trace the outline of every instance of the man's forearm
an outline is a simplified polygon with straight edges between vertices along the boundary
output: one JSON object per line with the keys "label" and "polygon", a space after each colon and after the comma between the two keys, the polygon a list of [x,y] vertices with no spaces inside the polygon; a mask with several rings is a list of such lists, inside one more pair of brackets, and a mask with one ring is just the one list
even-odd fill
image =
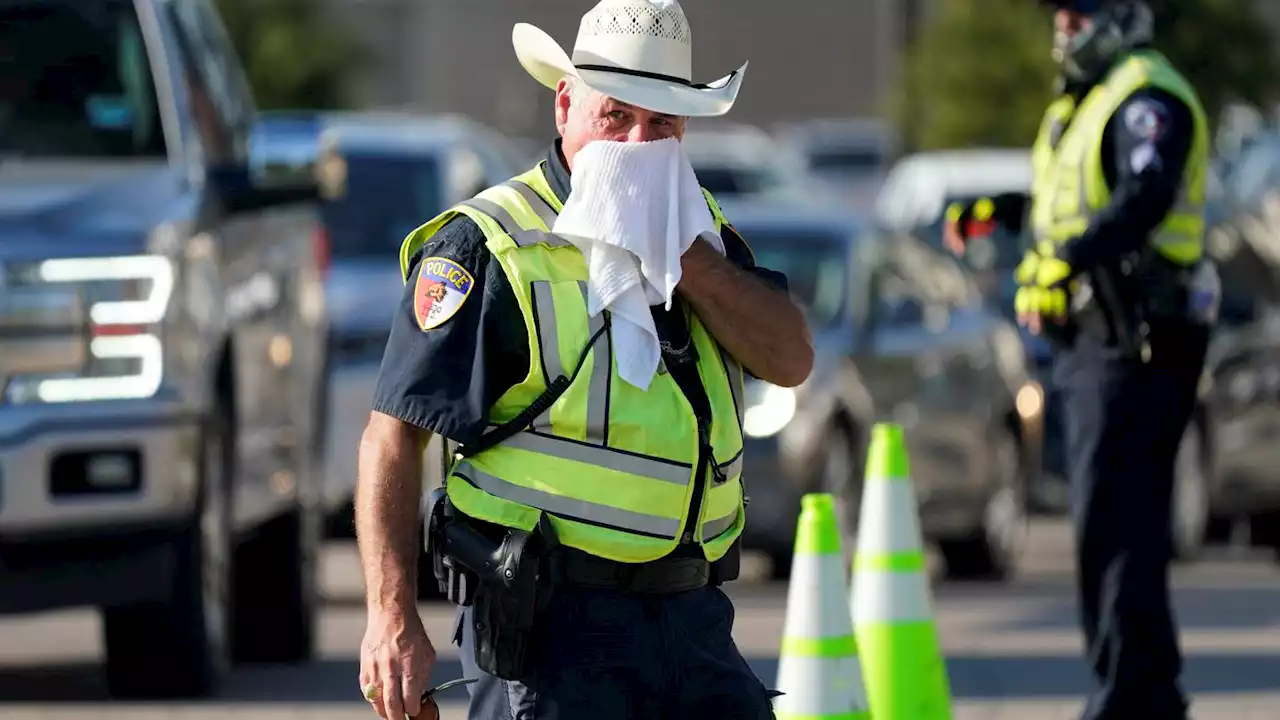
{"label": "man's forearm", "polygon": [[422,484],[422,449],[427,437],[425,433],[394,418],[374,411],[362,437],[359,453],[358,473],[355,497],[355,520],[358,546],[365,578],[367,607],[371,611],[399,612],[416,604],[416,577]]}
{"label": "man's forearm", "polygon": [[1080,236],[1063,245],[1057,255],[1073,267],[1076,272],[1085,272],[1122,256],[1141,250],[1174,205],[1177,188],[1157,181],[1127,183],[1117,189],[1113,196],[1112,204],[1097,214],[1086,231]]}
{"label": "man's forearm", "polygon": [[773,384],[790,387],[798,385],[807,378],[812,368],[814,354],[811,338],[803,314],[787,294],[769,286],[756,277],[732,264],[702,240],[697,240],[682,258],[682,277],[678,288],[719,343],[745,368],[758,378]]}

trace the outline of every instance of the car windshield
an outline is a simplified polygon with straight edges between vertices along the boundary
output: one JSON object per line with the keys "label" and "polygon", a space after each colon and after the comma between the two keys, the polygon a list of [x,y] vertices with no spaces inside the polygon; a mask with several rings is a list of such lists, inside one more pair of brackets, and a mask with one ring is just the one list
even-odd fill
{"label": "car windshield", "polygon": [[867,148],[832,146],[811,150],[809,154],[809,166],[815,173],[826,174],[845,174],[874,171],[880,168],[882,161],[882,153],[876,150]]}
{"label": "car windshield", "polygon": [[119,0],[3,0],[0,4],[0,154],[41,157],[162,157],[166,151],[147,51],[132,3]]}
{"label": "car windshield", "polygon": [[343,152],[347,167],[345,194],[322,204],[322,213],[335,257],[377,256],[393,257],[407,234],[443,210],[439,159],[432,155],[386,154],[362,154],[358,152]]}
{"label": "car windshield", "polygon": [[839,231],[811,229],[790,230],[755,228],[735,226],[750,245],[758,265],[786,275],[790,291],[806,308],[812,321],[819,326],[831,325],[839,321],[846,303],[847,286],[849,281],[849,257],[847,236]]}
{"label": "car windshield", "polygon": [[728,197],[760,193],[771,189],[776,183],[772,174],[767,171],[757,168],[709,163],[694,163],[694,171],[700,185],[717,197]]}

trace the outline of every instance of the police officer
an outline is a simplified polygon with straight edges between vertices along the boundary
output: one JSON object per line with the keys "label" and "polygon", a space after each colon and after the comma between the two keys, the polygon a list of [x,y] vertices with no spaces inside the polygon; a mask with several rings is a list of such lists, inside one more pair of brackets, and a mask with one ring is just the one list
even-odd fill
{"label": "police officer", "polygon": [[[1217,301],[1216,273],[1202,256],[1203,214],[1209,142],[1208,122],[1194,90],[1161,54],[1151,49],[1152,15],[1140,0],[1056,0],[1054,56],[1062,69],[1062,92],[1048,110],[1032,152],[1034,178],[1029,211],[1035,245],[1016,271],[1018,320],[1033,333],[1046,333],[1057,345],[1053,379],[1064,395],[1078,570],[1078,592],[1087,656],[1100,687],[1084,709],[1088,719],[1183,720],[1188,704],[1179,684],[1181,659],[1169,595],[1174,462],[1194,408]],[[961,248],[970,229],[994,218],[1020,227],[1021,203],[1008,195],[949,210],[948,244]]]}
{"label": "police officer", "polygon": [[[548,35],[529,25],[517,25],[512,37],[522,67],[555,93],[556,140],[537,167],[447,210],[409,235],[400,254],[406,293],[394,321],[360,453],[356,522],[367,588],[368,624],[361,651],[361,684],[379,716],[417,716],[436,654],[415,610],[415,578],[423,448],[433,432],[459,445],[448,461],[447,496],[427,512],[482,545],[487,538],[512,588],[524,587],[531,552],[538,559],[536,606],[516,590],[482,582],[454,595],[465,603],[454,635],[470,685],[472,720],[618,720],[658,718],[770,718],[770,694],[748,667],[731,638],[733,608],[718,584],[737,575],[737,541],[745,520],[741,472],[743,371],[778,386],[798,386],[812,369],[813,349],[802,314],[787,294],[785,277],[755,265],[750,250],[703,191],[726,249],[723,256],[701,238],[682,256],[682,275],[671,309],[653,307],[663,366],[645,391],[619,378],[608,314],[587,315],[584,258],[572,245],[548,232],[570,194],[575,155],[592,140],[638,142],[681,137],[686,117],[722,115],[733,105],[746,65],[720,81],[703,85],[690,83],[690,29],[680,6],[669,0],[604,0],[583,16],[572,61]],[[443,540],[442,563],[451,578],[474,569]],[[536,611],[528,636],[522,618],[530,606]]]}

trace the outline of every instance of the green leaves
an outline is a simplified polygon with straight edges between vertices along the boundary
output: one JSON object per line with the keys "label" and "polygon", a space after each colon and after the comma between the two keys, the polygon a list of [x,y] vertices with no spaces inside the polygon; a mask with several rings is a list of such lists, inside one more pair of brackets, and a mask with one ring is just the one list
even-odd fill
{"label": "green leaves", "polygon": [[[945,0],[907,53],[902,80],[889,109],[908,148],[918,150],[973,146],[1029,146],[1051,95],[1055,70],[1050,54],[1052,42],[1052,16],[1036,0]],[[1256,9],[1256,0],[1149,0],[1156,19],[1156,44],[1194,84],[1212,119],[1229,100],[1266,103],[1276,94],[1278,73],[1269,27]]]}
{"label": "green leaves", "polygon": [[337,109],[345,106],[344,80],[364,56],[351,37],[338,26],[325,18],[322,4],[313,0],[216,0],[225,23],[242,61],[259,107],[264,110],[293,109]]}

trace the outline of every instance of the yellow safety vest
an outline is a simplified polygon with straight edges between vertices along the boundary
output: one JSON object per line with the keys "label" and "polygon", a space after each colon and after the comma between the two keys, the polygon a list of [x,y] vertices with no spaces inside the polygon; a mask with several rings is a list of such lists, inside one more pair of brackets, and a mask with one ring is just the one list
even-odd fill
{"label": "yellow safety vest", "polygon": [[[618,562],[644,563],[666,556],[685,537],[700,544],[707,560],[718,560],[739,536],[745,521],[742,481],[742,370],[691,311],[688,318],[699,373],[713,412],[708,435],[715,467],[698,478],[699,432],[694,411],[671,376],[661,369],[646,391],[620,380],[605,312],[591,318],[587,311],[587,267],[581,253],[568,241],[548,232],[562,206],[539,166],[447,210],[407,236],[401,250],[401,271],[407,283],[410,259],[442,226],[459,213],[472,219],[484,233],[488,249],[509,278],[528,330],[531,364],[524,380],[504,393],[490,410],[490,421],[495,427],[526,411],[557,377],[574,378],[566,391],[525,430],[492,448],[453,462],[445,487],[454,505],[469,517],[531,532],[544,512],[562,544]],[[714,199],[703,189],[718,230],[726,223]],[[704,489],[696,517],[688,517],[697,485]]]}
{"label": "yellow safety vest", "polygon": [[[1032,151],[1033,177],[1032,225],[1043,253],[1084,233],[1093,217],[1110,203],[1110,193],[1102,167],[1103,134],[1109,119],[1130,95],[1145,87],[1156,87],[1180,98],[1193,112],[1195,129],[1180,192],[1173,208],[1150,239],[1156,251],[1181,267],[1194,265],[1203,253],[1205,191],[1209,158],[1209,125],[1194,89],[1158,52],[1145,50],[1133,53],[1116,64],[1103,81],[1096,85],[1077,107],[1070,95],[1058,99],[1048,108]],[[1069,121],[1069,126],[1055,147],[1054,138]]]}

